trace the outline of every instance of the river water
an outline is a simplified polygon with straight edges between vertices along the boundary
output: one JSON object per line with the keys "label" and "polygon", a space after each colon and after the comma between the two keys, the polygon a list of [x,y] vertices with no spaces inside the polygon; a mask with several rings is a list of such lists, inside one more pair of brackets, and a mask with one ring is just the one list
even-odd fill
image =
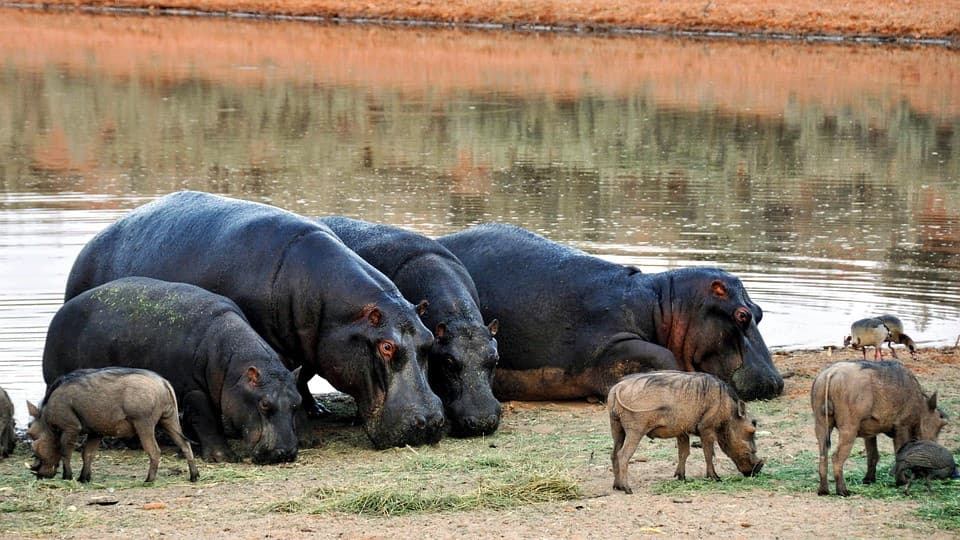
{"label": "river water", "polygon": [[772,349],[839,346],[852,321],[871,314],[896,313],[921,347],[952,345],[960,333],[960,89],[960,52],[939,47],[913,48],[413,29],[217,19],[77,15],[14,10],[0,12],[0,384],[13,395],[21,427],[26,419],[24,400],[43,397],[40,363],[47,324],[61,303],[67,273],[77,252],[92,235],[134,207],[178,189],[196,189],[268,203],[310,216],[340,214],[403,226],[436,237],[488,220],[513,223],[605,258],[654,272],[692,265],[717,265],[739,275],[766,314],[760,328]]}

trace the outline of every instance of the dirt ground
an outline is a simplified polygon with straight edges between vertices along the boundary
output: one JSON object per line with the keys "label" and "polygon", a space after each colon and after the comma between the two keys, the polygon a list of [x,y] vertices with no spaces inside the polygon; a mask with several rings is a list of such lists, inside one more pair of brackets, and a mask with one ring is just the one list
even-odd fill
{"label": "dirt ground", "polygon": [[[216,475],[223,465],[201,463],[201,481],[195,486],[186,481],[183,461],[165,453],[156,487],[135,483],[115,491],[95,478],[123,465],[132,477],[141,477],[146,464],[139,453],[126,450],[102,451],[94,468],[95,482],[88,486],[49,479],[50,496],[66,489],[56,513],[74,515],[78,521],[52,529],[54,536],[73,538],[149,537],[314,538],[386,539],[393,538],[553,538],[692,537],[722,536],[730,538],[893,537],[955,538],[956,531],[945,530],[915,514],[927,496],[921,487],[911,496],[901,496],[882,473],[891,460],[891,440],[881,437],[881,483],[889,496],[869,497],[858,493],[864,458],[862,441],[857,443],[846,468],[861,467],[847,476],[855,495],[848,498],[816,496],[816,469],[812,464],[801,475],[801,489],[780,489],[787,480],[765,472],[753,488],[736,488],[737,473],[731,461],[721,454],[716,461],[723,483],[687,480],[688,490],[671,494],[668,488],[679,483],[671,478],[676,457],[674,440],[643,441],[629,469],[634,495],[613,491],[609,456],[609,428],[604,405],[586,402],[552,403],[506,402],[503,424],[496,434],[483,439],[445,440],[431,448],[370,451],[359,428],[347,426],[337,428],[350,434],[345,444],[329,437],[323,446],[302,451],[297,463],[275,466],[233,465],[231,476]],[[471,448],[503,447],[519,453],[532,450],[510,445],[515,441],[562,446],[571,441],[568,465],[579,486],[580,495],[572,500],[524,505],[508,509],[430,512],[391,517],[336,511],[314,513],[269,511],[270,504],[290,499],[343,476],[358,475],[364,485],[390,484],[377,472],[408,456],[432,453],[441,469],[445,454],[454,461]],[[858,359],[859,353],[826,350],[774,354],[774,359],[786,382],[784,394],[775,400],[751,403],[750,410],[759,419],[758,450],[769,466],[817,451],[809,408],[809,388],[817,372],[834,361]],[[938,390],[941,407],[954,418],[960,417],[960,348],[922,350],[917,360],[904,359],[928,391]],[[6,537],[51,536],[50,531],[36,533],[7,521],[17,515],[0,513],[0,531]],[[0,463],[0,473],[20,477],[29,475],[20,468],[27,457],[22,448],[17,456]],[[953,420],[942,433],[939,441],[955,451],[960,443],[960,422]],[[703,453],[695,448],[688,463],[688,479],[703,476]],[[22,488],[0,488],[0,509],[10,508]],[[596,450],[579,450],[580,436],[589,433],[602,442]],[[445,472],[424,471],[424,483],[444,482]],[[102,507],[95,502],[107,497],[118,503]],[[958,490],[960,483],[937,489]],[[727,493],[716,490],[729,485]]]}
{"label": "dirt ground", "polygon": [[362,0],[45,0],[44,6],[85,6],[145,8],[155,12],[168,9],[317,17],[325,19],[353,20],[425,21],[447,24],[493,25],[499,27],[558,28],[582,31],[625,29],[664,32],[723,32],[743,35],[794,36],[835,36],[904,39],[944,40],[955,43],[960,39],[960,0],[796,0],[789,2],[764,2],[756,0],[715,1],[711,0],[609,0],[399,0],[388,2],[371,2]]}

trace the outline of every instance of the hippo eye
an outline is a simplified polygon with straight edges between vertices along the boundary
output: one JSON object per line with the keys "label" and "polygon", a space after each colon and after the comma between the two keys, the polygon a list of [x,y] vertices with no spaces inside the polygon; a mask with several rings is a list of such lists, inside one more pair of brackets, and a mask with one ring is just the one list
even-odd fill
{"label": "hippo eye", "polygon": [[385,339],[378,344],[378,350],[382,358],[387,361],[391,360],[394,353],[395,353],[396,347],[394,343]]}
{"label": "hippo eye", "polygon": [[265,399],[261,399],[259,403],[259,407],[261,411],[265,413],[269,412],[272,408],[272,404],[269,400]]}
{"label": "hippo eye", "polygon": [[743,307],[738,307],[734,313],[734,318],[739,325],[746,327],[750,323],[752,316],[751,312],[747,309]]}

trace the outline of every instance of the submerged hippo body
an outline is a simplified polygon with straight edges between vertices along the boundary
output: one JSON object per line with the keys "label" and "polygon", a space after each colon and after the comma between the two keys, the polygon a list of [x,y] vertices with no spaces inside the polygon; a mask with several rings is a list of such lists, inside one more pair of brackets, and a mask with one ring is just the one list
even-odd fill
{"label": "submerged hippo body", "polygon": [[485,325],[479,309],[476,288],[468,272],[454,255],[434,240],[398,227],[377,224],[341,217],[327,217],[319,220],[331,228],[346,245],[392,280],[410,302],[429,301],[422,318],[435,337],[429,360],[429,383],[443,402],[453,435],[464,436],[486,435],[496,431],[501,415],[501,406],[492,393],[491,384],[498,357],[496,339],[497,321]]}
{"label": "submerged hippo body", "polygon": [[293,411],[301,400],[296,388],[296,377],[283,364],[275,351],[253,330],[236,304],[229,299],[189,284],[165,282],[149,278],[134,277],[115,280],[87,291],[67,301],[54,317],[49,328],[43,359],[43,375],[48,385],[76,369],[115,366],[146,369],[157,373],[172,383],[184,416],[183,423],[190,434],[200,441],[203,458],[219,461],[232,457],[225,436],[243,437],[255,463],[293,461],[298,453]]}
{"label": "submerged hippo body", "polygon": [[659,370],[700,371],[710,373],[731,384],[743,399],[774,398],[784,386],[757,327],[763,311],[751,301],[739,278],[715,268],[680,269],[654,274],[642,274],[637,269],[605,261],[516,227],[500,224],[486,224],[438,239],[464,263],[476,283],[483,317],[501,322],[498,337],[500,361],[493,385],[499,399],[549,400],[606,395],[610,387],[626,374]]}
{"label": "submerged hippo body", "polygon": [[66,291],[67,300],[92,287],[118,278],[135,275],[194,284],[236,301],[256,331],[278,352],[288,368],[302,366],[298,385],[306,411],[316,414],[319,410],[306,382],[317,374],[355,399],[365,430],[377,448],[437,442],[442,434],[443,416],[441,400],[429,390],[422,362],[434,341],[413,307],[386,277],[347,248],[326,226],[275,207],[196,192],[178,192],[138,208],[102,231],[85,246],[71,270]]}

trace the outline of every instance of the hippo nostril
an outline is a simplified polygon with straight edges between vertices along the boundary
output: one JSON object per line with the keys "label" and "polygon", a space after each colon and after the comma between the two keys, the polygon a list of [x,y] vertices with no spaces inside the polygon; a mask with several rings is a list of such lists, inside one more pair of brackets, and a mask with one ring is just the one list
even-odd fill
{"label": "hippo nostril", "polygon": [[426,426],[426,419],[421,415],[417,415],[414,420],[415,424],[418,429],[424,429]]}

